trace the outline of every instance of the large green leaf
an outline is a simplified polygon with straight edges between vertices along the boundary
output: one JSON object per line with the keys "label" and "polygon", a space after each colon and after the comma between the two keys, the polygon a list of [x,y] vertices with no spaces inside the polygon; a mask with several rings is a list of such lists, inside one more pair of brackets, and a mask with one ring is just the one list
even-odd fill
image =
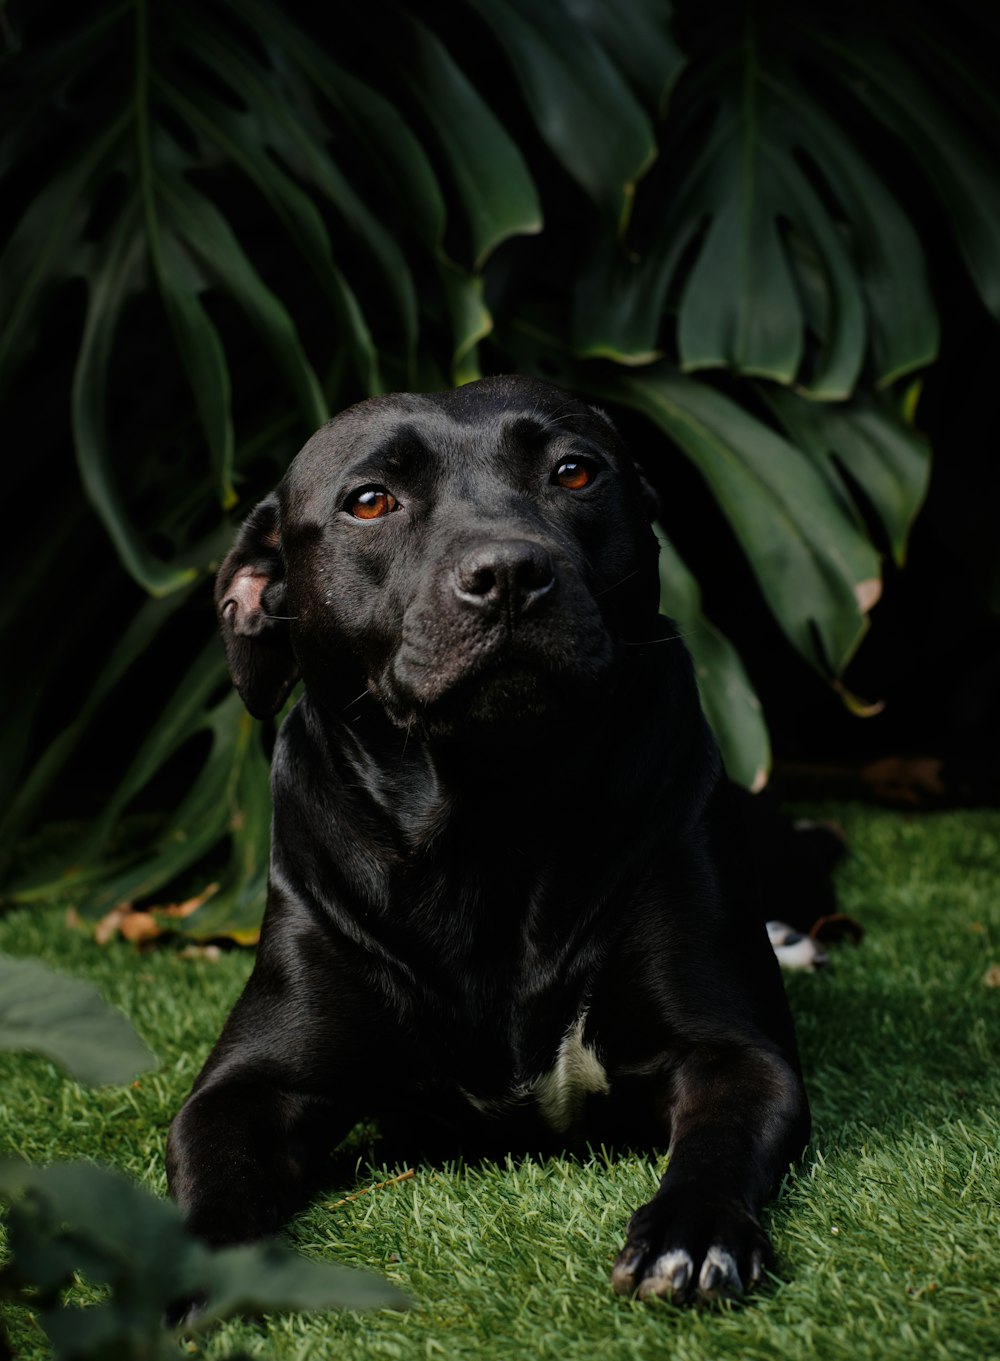
{"label": "large green leaf", "polygon": [[[408,262],[397,240],[333,161],[307,75],[207,16],[183,6],[152,13],[153,33],[142,5],[115,8],[80,26],[80,53],[105,66],[124,44],[134,53],[134,85],[122,88],[123,105],[78,153],[72,140],[10,236],[0,267],[7,308],[0,340],[0,384],[8,381],[38,333],[40,319],[65,279],[79,274],[88,282],[89,304],[74,386],[73,421],[79,464],[85,487],[128,571],[152,594],[166,594],[192,579],[192,564],[163,561],[150,548],[130,500],[108,422],[108,394],[120,363],[119,347],[125,309],[155,286],[172,332],[224,508],[233,505],[235,428],[230,388],[228,344],[205,300],[210,291],[231,297],[249,320],[299,403],[303,434],[327,418],[329,407],[286,305],[264,278],[224,211],[202,188],[205,173],[225,160],[250,181],[321,280],[334,321],[332,344],[351,357],[364,391],[380,390],[379,356],[356,291],[335,261],[317,197],[339,215],[396,303],[402,350],[413,357],[418,325],[415,291]],[[358,125],[376,109],[381,131],[391,138],[395,180],[412,188],[437,244],[443,235],[443,204],[419,146],[389,103],[328,62],[318,74]],[[65,43],[40,56],[18,90],[21,119],[3,143],[8,169],[33,152],[54,82],[72,85],[79,75]],[[310,46],[298,29],[265,4],[277,30],[302,52]],[[94,204],[111,205],[112,221],[93,220]],[[219,97],[220,86],[228,86],[242,113]],[[100,106],[113,106],[114,84]]]}
{"label": "large green leaf", "polygon": [[759,389],[796,447],[809,454],[828,481],[832,491],[861,525],[861,518],[841,469],[859,486],[882,523],[894,559],[901,567],[905,561],[908,536],[928,489],[932,456],[928,442],[889,409],[885,402],[860,395],[847,404],[825,407],[805,400],[788,391],[763,387]]}
{"label": "large green leaf", "polygon": [[113,465],[113,457],[108,435],[106,403],[112,352],[126,299],[141,286],[141,271],[144,264],[141,231],[142,209],[137,195],[132,194],[108,239],[104,258],[91,275],[88,313],[73,383],[72,404],[73,429],[81,478],[89,499],[105,527],[126,569],[152,596],[165,595],[188,584],[196,574],[192,567],[166,564],[151,553],[126,506]]}
{"label": "large green leaf", "polygon": [[183,800],[155,836],[130,863],[92,883],[81,915],[92,920],[118,904],[151,897],[198,861],[223,839],[228,839],[228,857],[218,885],[191,914],[163,916],[161,926],[202,940],[227,936],[246,944],[256,941],[265,905],[269,857],[271,806],[268,762],[262,749],[260,725],[249,717],[235,691],[222,700],[202,721],[212,734],[212,749]]}
{"label": "large green leaf", "polygon": [[678,297],[677,344],[682,368],[726,367],[800,386],[815,398],[840,399],[852,392],[867,358],[880,384],[931,361],[937,351],[938,325],[918,235],[862,148],[849,138],[819,93],[807,90],[779,54],[760,49],[750,20],[734,46],[690,85],[676,135],[684,152],[681,171],[646,214],[648,243],[638,250],[600,242],[577,292],[574,345],[580,355],[607,356],[628,363],[648,362],[664,342],[664,318],[670,296]]}
{"label": "large green leaf", "polygon": [[129,120],[124,114],[97,136],[67,173],[53,177],[29,205],[0,255],[0,295],[4,300],[3,324],[0,328],[0,395],[7,389],[34,342],[43,307],[56,288],[67,279],[88,269],[94,248],[81,237],[89,212],[89,205],[108,176],[109,164],[114,165]]}
{"label": "large green leaf", "polygon": [[767,781],[771,766],[770,741],[760,702],[735,648],[702,612],[700,587],[659,524],[655,528],[660,547],[660,610],[676,622],[680,637],[692,655],[703,707],[718,742],[729,778],[756,793]]}
{"label": "large green leaf", "polygon": [[0,956],[0,1050],[28,1051],[49,1058],[67,1070],[75,1079],[89,1084],[124,1083],[154,1066],[156,1062],[124,1016],[105,1002],[91,984],[56,973],[37,961]]}
{"label": "large green leaf", "polygon": [[[59,1163],[40,1169],[10,1158],[0,1163],[0,1193],[9,1203],[7,1214],[11,1262],[1,1286],[4,1295],[36,1310],[53,1346],[55,1361],[106,1361],[110,1357],[172,1358],[178,1356],[178,1333],[164,1324],[166,1314],[189,1301],[204,1302],[196,1317],[183,1325],[185,1334],[203,1329],[219,1319],[246,1312],[257,1314],[291,1310],[405,1308],[410,1303],[400,1290],[381,1278],[330,1263],[308,1260],[276,1241],[211,1251],[185,1230],[175,1204],[157,1199],[116,1171],[84,1163]],[[61,1302],[60,1291],[73,1283],[74,1270],[111,1290],[99,1304],[81,1307]]]}
{"label": "large green leaf", "polygon": [[632,87],[642,95],[656,114],[664,114],[669,95],[686,64],[686,56],[674,37],[672,29],[673,0],[634,0],[626,6],[611,6],[600,0],[562,0],[570,23],[583,26],[590,32],[629,80]]}
{"label": "large green leaf", "polygon": [[[92,923],[120,905],[152,897],[196,865],[220,842],[228,841],[228,853],[216,887],[199,885],[202,905],[182,914],[169,912],[159,920],[160,927],[204,940],[225,936],[250,944],[257,938],[266,898],[271,810],[268,761],[263,752],[260,726],[247,715],[237,694],[231,691],[209,709],[208,699],[226,679],[221,644],[211,642],[133,760],[100,818],[88,828],[65,868],[33,874],[10,885],[6,896],[13,902],[31,903],[74,888],[81,894],[79,914]],[[128,851],[109,857],[104,848],[132,802],[162,765],[184,743],[204,730],[211,734],[211,748],[185,795],[154,834]]]}
{"label": "large green leaf", "polygon": [[454,343],[451,359],[451,376],[456,386],[481,376],[476,359],[476,347],[493,329],[493,319],[483,300],[482,280],[442,257],[439,266]]}
{"label": "large green leaf", "polygon": [[[214,638],[200,653],[139,748],[117,786],[70,855],[65,870],[54,879],[49,873],[28,875],[11,885],[7,895],[14,901],[31,902],[77,886],[90,886],[132,868],[142,851],[121,852],[113,860],[106,859],[108,840],[131,803],[180,746],[207,726],[209,699],[228,678],[221,646]],[[201,821],[193,821],[174,838],[175,869],[180,869],[210,844],[191,843],[191,837],[200,838],[206,834]],[[199,807],[199,814],[217,819],[217,826],[224,826],[226,809],[215,802],[210,809]],[[234,727],[239,716],[234,708],[231,721]]]}
{"label": "large green leaf", "polygon": [[[878,559],[868,531],[900,561],[927,481],[928,452],[892,411],[894,379],[934,360],[940,308],[956,329],[948,229],[986,306],[1000,306],[1000,204],[991,178],[997,114],[984,17],[965,37],[925,6],[901,25],[874,7],[840,17],[765,2],[722,24],[686,1],[640,0],[622,9],[588,0],[464,0],[441,11],[396,0],[343,18],[332,10],[288,11],[271,0],[147,7],[100,0],[65,26],[8,15],[25,46],[6,58],[0,160],[8,234],[1,258],[0,384],[15,401],[35,401],[11,383],[22,362],[52,428],[65,405],[59,375],[74,366],[72,417],[79,471],[99,523],[142,590],[184,601],[223,551],[230,505],[272,486],[299,441],[328,411],[383,387],[430,388],[519,365],[518,326],[543,324],[562,350],[631,367],[568,363],[553,371],[578,392],[640,409],[697,465],[733,526],[770,606],[795,645],[828,675],[843,670],[879,589]],[[89,639],[88,614],[98,593],[107,618],[133,619],[136,592],[90,575],[89,539],[69,536],[53,572],[8,599],[26,638],[66,582],[85,576],[88,596],[36,650],[38,686],[20,685],[13,722],[10,834],[46,813],[46,791],[71,787],[67,760],[107,702],[140,705],[131,686],[144,650],[189,694],[149,720],[150,733],[66,875],[21,883],[27,901],[59,885],[101,902],[156,893],[213,848],[219,890],[178,927],[199,934],[255,921],[265,880],[266,763],[257,737],[244,741],[237,704],[220,700],[221,654],[214,653],[215,679],[189,671],[192,643],[151,613],[72,712],[58,701],[56,674]],[[142,848],[121,835],[138,796],[200,734],[204,767]],[[42,487],[47,537],[77,492],[63,469]],[[625,239],[616,220],[645,159],[650,126],[661,153],[638,185]],[[729,371],[718,387],[686,380],[679,370],[714,365]],[[585,190],[561,201],[553,156]]]}
{"label": "large green leaf", "polygon": [[559,4],[537,5],[525,0],[469,0],[483,17],[506,54],[542,137],[575,180],[614,223],[625,223],[636,185],[656,156],[656,145],[651,126],[614,64],[586,27],[573,23]]}
{"label": "large green leaf", "polygon": [[116,686],[147,650],[163,626],[185,602],[187,596],[183,591],[164,598],[151,598],[143,603],[107,657],[71,722],[61,730],[34,762],[31,770],[21,782],[0,823],[0,844],[9,845],[34,815],[49,786],[63,768]]}
{"label": "large green leaf", "polygon": [[[194,190],[191,184],[166,166],[160,184],[160,192],[175,229],[192,257],[198,260],[209,276],[232,295],[271,352],[278,370],[283,372],[298,401],[305,425],[312,428],[328,419],[329,411],[318,380],[300,342],[294,322],[283,303],[265,283],[240,245],[232,226],[208,198]],[[164,161],[169,160],[164,142]]]}
{"label": "large green leaf", "polygon": [[[122,903],[150,896],[207,853],[243,815],[236,795],[248,748],[259,743],[259,732],[243,709],[238,696],[233,692],[210,712],[190,711],[190,725],[172,733],[174,744],[206,728],[212,733],[212,747],[186,794],[153,838],[115,873],[105,873],[90,886],[84,915],[93,918]],[[122,793],[138,793],[149,769],[155,770],[164,757],[156,750],[144,753],[146,759],[134,781],[124,780],[118,790],[120,809]],[[266,762],[262,772],[261,797],[268,799]]]}
{"label": "large green leaf", "polygon": [[237,498],[231,481],[234,443],[229,373],[221,338],[200,302],[202,280],[179,240],[161,230],[150,116],[150,54],[146,4],[141,1],[136,7],[136,125],[139,173],[149,252],[161,296],[191,388],[216,475],[222,505],[229,509]]}
{"label": "large green leaf", "polygon": [[[825,32],[810,31],[810,38],[831,53],[850,91],[896,134],[906,154],[912,157],[948,217],[969,272],[983,302],[994,316],[1000,319],[1000,185],[996,170],[996,152],[986,141],[962,125],[926,78],[887,44],[876,45],[863,39],[845,44]],[[952,83],[958,93],[975,78],[965,64],[951,51]],[[933,66],[940,67],[942,53],[934,51]]]}
{"label": "large green leaf", "polygon": [[593,395],[637,409],[655,423],[698,467],[730,523],[776,619],[797,650],[825,674],[839,675],[855,652],[866,629],[865,610],[877,599],[880,568],[878,555],[856,521],[809,458],[729,398],[662,363],[642,372],[602,378],[591,388]]}
{"label": "large green leaf", "polygon": [[412,17],[407,22],[411,38],[407,61],[400,75],[412,86],[435,133],[455,183],[471,237],[473,266],[478,270],[497,246],[514,235],[541,231],[542,215],[537,193],[521,151],[448,52],[447,48],[427,27]]}
{"label": "large green leaf", "polygon": [[397,84],[394,72],[386,81],[389,96],[365,83],[339,63],[305,31],[290,21],[281,9],[265,0],[226,0],[240,19],[249,22],[271,51],[282,54],[282,65],[289,62],[335,111],[349,141],[360,150],[365,161],[386,192],[398,204],[400,234],[414,230],[428,249],[437,251],[443,239],[447,215],[444,197],[425,148],[391,98]]}
{"label": "large green leaf", "polygon": [[239,114],[203,90],[193,100],[171,83],[163,83],[165,95],[206,141],[212,141],[259,186],[298,243],[337,309],[345,282],[333,267],[330,238],[316,204],[281,167],[275,156],[313,191],[318,191],[368,253],[397,307],[408,347],[415,343],[418,325],[416,292],[406,257],[393,233],[371,210],[332,157],[326,145],[326,131],[305,94],[301,79],[296,83],[288,71],[267,70],[246,60],[227,38],[202,21],[190,34],[190,41],[244,106]]}

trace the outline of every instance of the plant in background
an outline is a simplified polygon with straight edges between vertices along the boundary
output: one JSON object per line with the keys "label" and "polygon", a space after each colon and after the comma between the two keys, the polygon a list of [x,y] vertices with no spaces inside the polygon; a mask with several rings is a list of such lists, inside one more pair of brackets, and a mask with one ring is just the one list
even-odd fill
{"label": "plant in background", "polygon": [[[83,1162],[34,1167],[18,1158],[0,1158],[0,1199],[7,1202],[5,1214],[8,1261],[0,1270],[0,1299],[32,1309],[51,1342],[56,1361],[105,1361],[112,1356],[131,1361],[178,1356],[177,1329],[165,1326],[166,1316],[188,1301],[204,1302],[184,1332],[203,1329],[218,1320],[247,1312],[407,1306],[405,1296],[379,1277],[302,1257],[288,1247],[274,1242],[217,1250],[208,1249],[185,1230],[176,1206],[158,1199],[117,1171]],[[0,957],[0,1049],[39,1053],[61,1064],[78,1081],[96,1084],[125,1082],[156,1063],[123,1015],[106,1004],[91,985],[56,973],[35,960]],[[66,1297],[80,1275],[90,1286],[108,1287],[104,1300],[83,1304]],[[14,1356],[0,1324],[0,1359]]]}
{"label": "plant in background", "polygon": [[[920,377],[939,352],[941,263],[965,274],[987,310],[1000,316],[1000,191],[992,167],[999,121],[982,43],[993,21],[970,9],[962,36],[933,9],[800,5],[775,0],[709,7],[649,0],[617,10],[590,0],[459,0],[433,7],[376,0],[348,19],[252,0],[158,6],[105,0],[68,28],[45,3],[7,21],[0,383],[38,431],[46,467],[72,439],[77,468],[41,482],[51,531],[25,542],[25,593],[5,603],[5,624],[24,641],[86,553],[101,569],[39,648],[5,710],[10,806],[1,833],[6,852],[43,817],[112,710],[120,743],[103,781],[101,813],[49,871],[9,871],[6,895],[27,902],[66,888],[93,917],[124,901],[152,900],[208,856],[213,894],[170,923],[193,934],[252,936],[262,908],[267,848],[266,758],[258,731],[229,692],[210,617],[207,578],[242,516],[317,423],[348,402],[385,389],[434,388],[507,368],[540,374],[645,422],[645,462],[655,481],[657,447],[689,458],[731,527],[770,611],[795,649],[855,706],[841,679],[880,596],[883,554],[900,563],[929,478],[929,448],[913,426]],[[737,650],[702,614],[699,585],[671,545],[671,506],[662,523],[663,599],[694,651],[706,704],[734,779],[759,788],[771,765],[766,722]],[[151,785],[184,771],[173,809],[129,845],[120,831]],[[71,659],[77,693],[58,703]]]}

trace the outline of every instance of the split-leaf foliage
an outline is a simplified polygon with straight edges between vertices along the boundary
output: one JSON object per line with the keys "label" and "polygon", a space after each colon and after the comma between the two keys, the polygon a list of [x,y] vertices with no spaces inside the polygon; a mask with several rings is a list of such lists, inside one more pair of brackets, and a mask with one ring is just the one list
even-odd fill
{"label": "split-leaf foliage", "polygon": [[[240,520],[316,425],[349,402],[384,390],[441,388],[491,371],[520,370],[551,378],[639,424],[642,460],[654,482],[669,451],[690,461],[728,523],[770,612],[795,650],[837,689],[869,625],[887,557],[900,565],[929,481],[930,449],[915,424],[920,377],[936,359],[956,270],[987,312],[1000,319],[1000,184],[994,172],[999,121],[990,63],[998,25],[982,7],[884,6],[641,0],[619,8],[582,0],[453,0],[438,6],[378,0],[346,12],[252,0],[104,0],[69,13],[46,1],[5,18],[0,389],[29,411],[49,476],[26,457],[24,475],[45,498],[46,533],[25,535],[22,590],[4,601],[3,618],[24,657],[3,710],[7,812],[1,831],[9,897],[28,902],[69,887],[92,917],[123,901],[160,901],[209,856],[215,895],[172,924],[195,935],[252,935],[261,912],[267,845],[266,759],[260,732],[226,691],[222,651],[213,642],[208,580]],[[738,653],[703,614],[698,584],[673,547],[670,498],[663,514],[663,599],[695,653],[705,701],[734,778],[759,787],[770,767],[767,725]],[[108,761],[100,815],[49,869],[23,871],[12,849],[55,806],[65,779],[94,760],[86,741],[113,713],[120,747]],[[122,839],[121,829],[166,771],[180,769],[184,786],[146,835]]]}

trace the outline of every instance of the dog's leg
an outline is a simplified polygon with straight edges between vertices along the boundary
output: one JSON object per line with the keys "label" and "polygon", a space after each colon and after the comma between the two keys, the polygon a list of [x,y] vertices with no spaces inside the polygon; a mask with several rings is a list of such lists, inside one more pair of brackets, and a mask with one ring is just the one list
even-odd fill
{"label": "dog's leg", "polygon": [[626,1244],[613,1267],[613,1286],[619,1293],[666,1297],[682,1303],[739,1294],[759,1281],[772,1258],[769,1241],[758,1221],[759,1211],[793,1158],[799,1155],[808,1137],[808,1108],[799,1075],[780,1055],[765,1050],[695,1050],[676,1070],[662,1097],[671,1130],[668,1168],[655,1197],[633,1215],[628,1227]]}
{"label": "dog's leg", "polygon": [[321,1187],[333,1147],[348,1132],[356,1120],[323,1099],[280,1088],[254,1072],[215,1078],[193,1092],[171,1126],[166,1154],[169,1187],[193,1233],[213,1246],[249,1241],[272,1234]]}

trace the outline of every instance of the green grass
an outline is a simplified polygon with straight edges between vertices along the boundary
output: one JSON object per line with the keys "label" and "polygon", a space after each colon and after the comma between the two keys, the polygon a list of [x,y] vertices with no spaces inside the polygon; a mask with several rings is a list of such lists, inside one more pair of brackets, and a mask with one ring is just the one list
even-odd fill
{"label": "green grass", "polygon": [[[839,878],[843,903],[868,929],[861,948],[842,947],[830,975],[792,977],[789,985],[814,1112],[814,1143],[768,1216],[779,1259],[779,1277],[746,1305],[690,1311],[617,1299],[609,1290],[608,1271],[629,1214],[656,1186],[656,1170],[636,1157],[518,1162],[505,1167],[429,1169],[333,1210],[328,1205],[353,1188],[337,1191],[295,1221],[289,1236],[307,1253],[384,1272],[416,1301],[410,1313],[298,1315],[224,1326],[200,1344],[202,1356],[221,1359],[234,1351],[284,1361],[341,1356],[406,1361],[477,1356],[499,1361],[538,1357],[562,1361],[726,1361],[783,1358],[1000,1358],[1000,1137],[997,1041],[1000,1034],[1000,990],[983,984],[987,967],[1000,963],[1000,814],[955,812],[912,819],[859,807],[828,808],[847,828],[852,853]],[[247,954],[228,954],[218,963],[180,960],[170,949],[141,955],[121,943],[100,949],[63,927],[64,908],[14,912],[0,922],[0,951],[39,955],[56,967],[91,979],[128,1014],[161,1061],[160,1070],[126,1089],[84,1090],[40,1058],[0,1055],[0,1141],[35,1160],[86,1157],[110,1162],[162,1192],[165,1127],[184,1096],[251,964]],[[46,1342],[26,1314],[10,1327],[19,1358],[46,1357]]]}

